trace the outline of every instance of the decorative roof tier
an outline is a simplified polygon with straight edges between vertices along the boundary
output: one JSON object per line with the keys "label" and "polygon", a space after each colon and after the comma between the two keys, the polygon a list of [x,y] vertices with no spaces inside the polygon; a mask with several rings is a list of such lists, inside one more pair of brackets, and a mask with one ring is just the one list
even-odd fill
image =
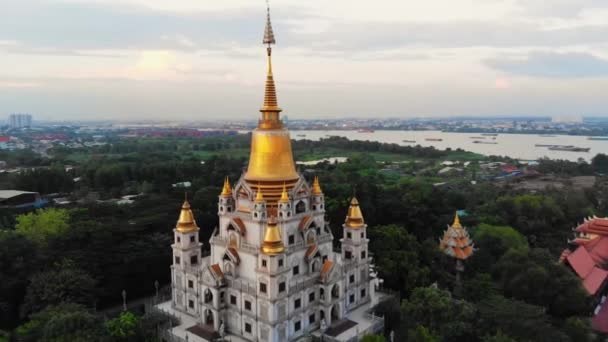
{"label": "decorative roof tier", "polygon": [[181,210],[177,223],[176,228],[179,232],[185,233],[197,231],[200,229],[197,225],[189,203],[186,198],[183,204]]}
{"label": "decorative roof tier", "polygon": [[249,164],[244,178],[255,191],[264,188],[270,206],[274,206],[280,197],[283,182],[289,190],[294,187],[299,177],[295,167],[289,133],[284,127],[280,117],[281,108],[278,106],[278,102],[272,68],[272,50],[271,45],[276,43],[268,10],[264,35],[263,43],[267,45],[267,71],[263,106],[260,108],[261,116],[257,128],[253,131]]}
{"label": "decorative roof tier", "polygon": [[282,239],[280,230],[276,223],[276,219],[270,218],[268,221],[265,233],[263,242],[261,248],[262,253],[269,255],[275,255],[279,254],[284,253],[285,249]]}
{"label": "decorative roof tier", "polygon": [[581,233],[603,235],[608,235],[608,218],[603,218],[593,217],[591,218],[585,218],[583,223],[579,225],[574,229],[576,233]]}
{"label": "decorative roof tier", "polygon": [[228,197],[232,195],[232,188],[228,177],[225,177],[225,178],[222,191],[221,194],[221,196],[226,197]]}
{"label": "decorative roof tier", "polygon": [[362,212],[360,208],[358,200],[354,197],[353,197],[350,204],[344,225],[349,228],[356,229],[362,228],[365,224]]}
{"label": "decorative roof tier", "polygon": [[444,232],[443,238],[440,241],[440,249],[446,254],[452,257],[460,260],[464,260],[468,258],[473,254],[474,250],[473,244],[466,229],[460,224],[459,216],[456,213],[453,224]]}
{"label": "decorative roof tier", "polygon": [[315,176],[313,181],[312,190],[313,195],[320,195],[322,194],[322,190],[319,181],[318,176]]}

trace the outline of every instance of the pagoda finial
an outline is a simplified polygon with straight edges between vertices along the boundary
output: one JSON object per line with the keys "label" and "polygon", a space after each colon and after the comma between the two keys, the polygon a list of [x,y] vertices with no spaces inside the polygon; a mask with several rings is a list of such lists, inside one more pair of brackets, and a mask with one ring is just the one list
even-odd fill
{"label": "pagoda finial", "polygon": [[322,193],[322,191],[318,177],[319,176],[315,176],[313,180],[313,182],[312,193],[315,195],[321,195]]}
{"label": "pagoda finial", "polygon": [[223,188],[221,194],[221,196],[227,197],[232,195],[232,188],[228,177],[226,176],[223,184]]}
{"label": "pagoda finial", "polygon": [[461,228],[462,227],[460,221],[459,216],[457,211],[455,214],[454,220],[452,226],[457,228]]}
{"label": "pagoda finial", "polygon": [[269,1],[268,0],[266,1],[267,9],[267,14],[265,30],[264,35],[263,44],[266,44],[270,49],[270,45],[276,44],[276,42],[271,24],[270,11]]}

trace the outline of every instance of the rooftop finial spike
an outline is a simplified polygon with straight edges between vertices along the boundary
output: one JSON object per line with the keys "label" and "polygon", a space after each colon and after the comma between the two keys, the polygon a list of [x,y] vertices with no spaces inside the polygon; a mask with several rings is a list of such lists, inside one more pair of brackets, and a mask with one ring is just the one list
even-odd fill
{"label": "rooftop finial spike", "polygon": [[269,46],[267,47],[270,48],[270,45],[276,44],[276,43],[271,23],[270,14],[269,2],[268,0],[266,1],[267,7],[267,17],[264,35],[263,43]]}

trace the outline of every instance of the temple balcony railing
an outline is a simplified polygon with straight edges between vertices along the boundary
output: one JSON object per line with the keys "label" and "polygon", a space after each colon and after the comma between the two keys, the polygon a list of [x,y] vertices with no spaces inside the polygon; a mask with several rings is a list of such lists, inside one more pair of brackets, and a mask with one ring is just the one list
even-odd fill
{"label": "temple balcony railing", "polygon": [[[246,241],[241,241],[240,245],[241,246],[237,248],[237,250],[252,254],[257,255],[259,251],[259,247]],[[211,239],[211,243],[218,246],[227,247],[228,245],[228,239],[224,237],[217,235],[218,236],[213,236]]]}
{"label": "temple balcony railing", "polygon": [[351,270],[357,267],[358,265],[358,263],[356,259],[345,259],[343,265],[343,270],[346,272]]}
{"label": "temple balcony railing", "polygon": [[309,288],[310,288],[318,282],[318,278],[314,277],[306,280],[301,281],[291,280],[290,283],[289,289],[289,293],[292,294],[296,293],[304,289]]}
{"label": "temple balcony railing", "polygon": [[257,255],[259,251],[259,246],[249,243],[245,241],[242,241],[241,243],[240,250],[242,250],[245,252],[252,254]]}
{"label": "temple balcony railing", "polygon": [[218,235],[211,237],[211,242],[212,244],[221,246],[225,247],[227,244],[227,238],[222,237]]}
{"label": "temple balcony railing", "polygon": [[252,295],[257,295],[257,288],[255,283],[247,281],[243,279],[231,279],[226,277],[225,279],[226,285],[227,287]]}
{"label": "temple balcony railing", "polygon": [[[287,246],[286,251],[288,253],[292,253],[308,247],[311,244],[304,240],[301,240],[291,245]],[[330,234],[322,234],[316,238],[315,243],[318,245],[323,243],[330,242],[333,240],[333,236]]]}

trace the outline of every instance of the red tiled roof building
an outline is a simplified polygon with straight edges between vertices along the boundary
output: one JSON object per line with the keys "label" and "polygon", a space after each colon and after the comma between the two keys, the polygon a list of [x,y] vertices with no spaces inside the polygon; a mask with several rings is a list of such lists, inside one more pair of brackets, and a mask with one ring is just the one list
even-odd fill
{"label": "red tiled roof building", "polygon": [[608,333],[608,305],[604,305],[604,295],[608,278],[608,218],[600,218],[594,217],[585,219],[584,222],[574,229],[576,235],[574,240],[570,241],[571,247],[563,251],[560,257],[560,261],[570,266],[576,274],[581,280],[584,288],[589,295],[596,297],[597,301],[601,301],[595,311],[595,315],[592,320],[592,325],[595,330],[604,333]]}

